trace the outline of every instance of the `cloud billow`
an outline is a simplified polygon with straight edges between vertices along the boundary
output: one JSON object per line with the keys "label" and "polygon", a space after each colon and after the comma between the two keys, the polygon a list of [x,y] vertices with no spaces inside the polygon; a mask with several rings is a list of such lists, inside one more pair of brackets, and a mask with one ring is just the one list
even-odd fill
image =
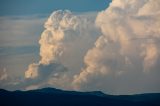
{"label": "cloud billow", "polygon": [[[137,0],[128,0],[130,1],[122,0],[113,0],[109,7],[105,10],[99,13],[98,14],[96,20],[96,25],[101,29],[102,35],[96,40],[94,48],[90,49],[84,58],[84,63],[85,61],[86,67],[81,70],[80,74],[74,76],[73,87],[76,89],[101,89],[108,92],[117,94],[132,93],[148,92],[156,89],[158,91],[160,90],[160,86],[159,86],[154,82],[160,81],[155,74],[159,74],[159,68],[158,64],[160,64],[158,60],[160,59],[160,47],[158,42],[160,38],[160,19],[158,18],[160,15],[160,6],[159,8],[160,2],[157,0],[145,0],[141,1]],[[157,79],[156,81],[152,79]],[[125,80],[121,79],[125,78]],[[151,87],[148,89],[146,88]]]}
{"label": "cloud billow", "polygon": [[[77,63],[78,67],[82,67],[79,59],[75,60],[76,58],[70,59],[75,56],[75,57],[80,58],[81,56],[81,61],[83,61],[83,57],[88,50],[91,46],[97,37],[97,29],[95,29],[94,22],[92,18],[89,22],[87,18],[93,17],[92,14],[87,17],[87,15],[73,15],[70,11],[66,10],[64,11],[60,10],[53,12],[47,20],[44,25],[45,29],[42,33],[41,37],[39,41],[40,47],[40,54],[41,60],[37,63],[33,63],[29,65],[28,69],[25,73],[25,78],[28,80],[36,80],[37,83],[31,84],[31,87],[27,87],[27,89],[30,88],[36,88],[43,85],[41,82],[55,86],[62,87],[69,89],[70,88],[71,90],[71,84],[66,84],[71,82],[73,76],[72,76],[67,73],[77,73],[69,70],[73,70],[75,66],[73,65]],[[90,32],[96,32],[94,35],[90,34]],[[79,50],[77,49],[82,49],[80,52],[78,52]],[[87,29],[88,26],[92,26],[90,27]],[[91,30],[95,30],[96,31],[91,31]],[[76,70],[80,70],[78,69],[76,68]],[[85,47],[83,46],[86,45]]]}
{"label": "cloud billow", "polygon": [[[42,33],[41,37],[39,41],[40,47],[40,58],[39,62],[30,64],[25,72],[25,79],[18,86],[27,90],[30,89],[36,89],[36,88],[49,86],[72,90],[101,90],[108,93],[113,94],[129,94],[133,93],[156,92],[160,92],[160,85],[159,87],[160,79],[159,77],[160,73],[159,71],[160,67],[160,47],[159,43],[160,39],[160,6],[159,8],[160,3],[159,0],[112,0],[110,6],[105,10],[98,13],[73,14],[73,13],[67,10],[64,11],[60,10],[53,12],[47,20],[44,25],[45,29]],[[6,72],[3,77],[1,74],[1,79],[6,79]]]}

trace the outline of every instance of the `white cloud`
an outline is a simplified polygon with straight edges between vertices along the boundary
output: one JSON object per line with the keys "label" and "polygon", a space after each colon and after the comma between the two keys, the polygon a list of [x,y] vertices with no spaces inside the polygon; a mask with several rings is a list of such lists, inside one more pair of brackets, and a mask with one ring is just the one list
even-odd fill
{"label": "white cloud", "polygon": [[64,42],[66,41],[67,37],[70,37],[70,35],[65,34],[65,31],[74,31],[78,24],[78,18],[75,16],[69,11],[63,11],[59,10],[59,11],[54,12],[48,19],[45,24],[45,28],[46,28],[43,33],[42,32],[41,38],[39,42],[41,46],[40,47],[40,53],[41,59],[40,63],[45,64],[49,64],[53,62],[57,61],[58,57],[61,56],[65,48],[64,47]]}
{"label": "white cloud", "polygon": [[97,37],[99,33],[94,24],[94,18],[92,18],[96,16],[92,13],[91,15],[89,14],[75,15],[71,13],[71,12],[67,10],[63,11],[62,10],[58,10],[58,11],[53,12],[45,23],[44,28],[45,26],[45,29],[42,33],[41,37],[39,41],[40,47],[40,54],[41,58],[39,62],[29,65],[28,69],[25,73],[25,75],[26,79],[37,80],[37,83],[43,83],[42,81],[46,82],[46,84],[53,85],[53,86],[67,88],[67,89],[71,88],[71,84],[67,84],[70,83],[72,79],[74,74],[78,72],[83,65],[82,61],[85,54],[88,50],[93,44]]}
{"label": "white cloud", "polygon": [[38,77],[38,69],[39,65],[34,63],[32,64],[30,64],[28,69],[25,73],[25,77],[28,78],[33,78]]}
{"label": "white cloud", "polygon": [[154,44],[150,43],[152,44],[144,45],[146,50],[144,52],[144,71],[152,71],[152,67],[154,67],[156,63],[159,56],[159,54],[157,46],[153,43]]}
{"label": "white cloud", "polygon": [[0,70],[0,81],[7,80],[8,76],[6,70],[6,68],[2,69],[4,70]]}
{"label": "white cloud", "polygon": [[25,80],[21,81],[22,82],[17,85],[13,88],[33,89],[41,87],[51,86],[56,87],[63,89],[90,90],[101,90],[108,93],[115,94],[144,93],[142,92],[159,92],[160,90],[159,82],[160,82],[159,74],[160,54],[160,47],[159,43],[160,39],[160,18],[159,20],[160,13],[159,0],[113,0],[109,7],[105,10],[101,12],[97,13],[74,14],[69,11],[61,11],[61,10],[53,12],[50,17],[46,21],[44,26],[45,28],[41,35],[39,42],[40,46],[40,58],[39,62],[31,63],[25,73]]}
{"label": "white cloud", "polygon": [[[159,8],[160,2],[157,0],[145,0],[141,1],[137,0],[113,0],[109,7],[104,11],[100,12],[97,17],[96,22],[97,26],[101,29],[102,33],[102,37],[101,35],[96,42],[94,48],[90,49],[84,58],[84,60],[86,67],[82,69],[79,75],[75,75],[73,83],[73,87],[80,90],[93,89],[102,89],[108,92],[117,93],[127,92],[133,93],[141,91],[134,88],[140,88],[139,87],[139,83],[135,84],[137,80],[129,81],[134,77],[138,77],[144,80],[146,76],[144,72],[148,71],[152,71],[153,67],[155,67],[158,61],[160,48],[157,42],[160,38],[160,19],[158,18],[160,15],[160,6]],[[127,87],[128,86],[126,82],[120,82],[121,77],[127,77],[128,83],[132,83],[135,87],[133,88]],[[147,81],[141,82],[143,86],[151,86],[154,82],[153,80],[147,82]],[[158,68],[153,70],[158,73]],[[149,90],[154,89],[155,85]],[[110,86],[109,82],[114,84]],[[144,92],[149,89],[144,89],[143,93]],[[119,88],[114,88],[115,85]],[[119,87],[117,83],[121,84]],[[131,89],[135,89],[136,90],[131,91]],[[160,91],[159,87],[156,88]],[[134,76],[138,74],[140,76]],[[143,52],[145,52],[143,56]],[[91,87],[88,86],[93,86]]]}

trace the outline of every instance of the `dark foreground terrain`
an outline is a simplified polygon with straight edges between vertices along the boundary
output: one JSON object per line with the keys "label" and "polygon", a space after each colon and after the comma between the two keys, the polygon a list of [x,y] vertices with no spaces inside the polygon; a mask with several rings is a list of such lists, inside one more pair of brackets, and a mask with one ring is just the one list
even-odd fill
{"label": "dark foreground terrain", "polygon": [[99,91],[91,92],[83,92],[69,91],[65,91],[52,88],[44,88],[42,89],[26,91],[8,91],[0,89],[0,106],[160,106],[160,93],[148,94],[130,95],[125,95],[119,96],[107,95]]}

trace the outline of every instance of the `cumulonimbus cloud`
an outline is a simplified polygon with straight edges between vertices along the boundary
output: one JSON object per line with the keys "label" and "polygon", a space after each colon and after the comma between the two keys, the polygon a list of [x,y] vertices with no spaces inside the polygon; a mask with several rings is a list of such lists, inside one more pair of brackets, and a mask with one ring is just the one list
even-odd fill
{"label": "cumulonimbus cloud", "polygon": [[[103,88],[106,86],[108,81],[104,80],[112,76],[109,80],[115,80],[110,82],[116,81],[115,85],[113,84],[111,88],[115,86],[120,85],[116,82],[122,83],[122,87],[124,82],[117,81],[119,80],[114,77],[118,75],[123,77],[128,76],[134,76],[133,73],[146,74],[141,72],[147,72],[158,71],[158,68],[153,70],[153,67],[157,67],[160,54],[160,47],[158,42],[160,39],[160,18],[158,18],[160,15],[160,2],[157,0],[113,0],[109,7],[104,11],[100,12],[97,16],[96,21],[96,25],[101,29],[102,35],[96,40],[94,48],[90,49],[84,58],[84,62],[87,66],[81,70],[80,74],[74,76],[73,87],[76,89],[82,89],[86,86],[89,86]],[[93,83],[98,80],[100,80],[96,83]],[[124,88],[119,86],[119,89]],[[150,85],[148,82],[146,85]],[[138,85],[135,84],[136,88]],[[144,77],[143,75],[139,77]],[[96,86],[92,86],[92,84]],[[100,78],[103,77],[103,79]],[[154,82],[149,82],[152,83]]]}
{"label": "cumulonimbus cloud", "polygon": [[[89,48],[90,48],[97,37],[97,29],[95,29],[94,23],[94,19],[88,20],[88,18],[86,17],[93,18],[92,14],[90,15],[73,15],[70,11],[66,10],[65,11],[59,10],[54,12],[53,12],[47,20],[44,25],[45,29],[42,33],[41,37],[39,41],[40,47],[40,54],[41,60],[37,63],[33,63],[29,65],[28,69],[25,73],[25,78],[31,80],[36,80],[37,83],[42,82],[42,80],[51,85],[63,87],[70,86],[70,84],[65,84],[67,80],[68,82],[67,83],[71,82],[72,76],[67,74],[68,73],[77,73],[75,72],[69,72],[74,69],[79,70],[81,70],[73,67],[77,67],[75,64],[76,62],[79,68],[80,67],[82,67],[82,62],[79,62],[80,60],[83,61],[83,57]],[[29,88],[33,88],[33,84],[32,87],[27,87]],[[88,29],[86,28],[89,27]]]}
{"label": "cumulonimbus cloud", "polygon": [[35,63],[31,64],[28,69],[25,73],[25,77],[28,78],[34,78],[39,76],[39,70],[40,66],[48,67],[48,65],[57,63],[58,61],[58,57],[61,56],[65,48],[64,49],[64,44],[63,42],[66,38],[65,31],[70,30],[74,30],[77,26],[78,22],[76,17],[72,15],[69,11],[56,11],[49,17],[45,24],[45,29],[42,34],[39,42],[40,46],[40,52],[41,60],[37,64]]}
{"label": "cumulonimbus cloud", "polygon": [[25,75],[26,79],[30,79],[37,80],[37,83],[39,83],[39,81],[45,81],[53,77],[53,78],[57,78],[60,76],[61,72],[66,72],[67,70],[67,68],[61,64],[60,65],[59,58],[63,53],[65,49],[65,43],[69,35],[66,34],[67,31],[74,31],[76,28],[79,22],[77,17],[73,15],[72,14],[70,11],[63,11],[59,10],[59,11],[54,12],[48,19],[44,25],[45,29],[43,32],[39,41],[40,47],[40,52],[41,60],[37,63],[30,64],[27,71],[26,70]]}
{"label": "cumulonimbus cloud", "polygon": [[160,3],[159,0],[112,0],[112,2],[106,10],[99,12],[97,16],[90,14],[75,15],[69,11],[61,11],[61,10],[53,12],[44,25],[45,29],[43,32],[39,41],[40,47],[40,58],[39,62],[30,64],[27,69],[25,73],[25,83],[27,84],[21,85],[26,87],[26,89],[32,89],[49,85],[65,89],[86,90],[102,90],[109,93],[116,94],[123,93],[121,94],[132,93],[145,92],[156,91],[160,91],[160,87],[158,84],[160,81],[159,77],[160,51],[160,47],[159,43],[160,39],[160,6],[159,8]]}

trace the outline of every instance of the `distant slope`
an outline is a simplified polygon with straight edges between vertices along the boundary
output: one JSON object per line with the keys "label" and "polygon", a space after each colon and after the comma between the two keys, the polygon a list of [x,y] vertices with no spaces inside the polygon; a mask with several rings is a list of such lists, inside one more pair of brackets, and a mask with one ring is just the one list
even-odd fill
{"label": "distant slope", "polygon": [[89,92],[83,92],[69,91],[65,91],[57,89],[51,88],[45,88],[41,89],[26,91],[13,91],[13,92],[0,89],[0,106],[160,106],[160,95],[159,93],[151,94],[130,95],[126,95],[118,96],[107,95],[99,91]]}

